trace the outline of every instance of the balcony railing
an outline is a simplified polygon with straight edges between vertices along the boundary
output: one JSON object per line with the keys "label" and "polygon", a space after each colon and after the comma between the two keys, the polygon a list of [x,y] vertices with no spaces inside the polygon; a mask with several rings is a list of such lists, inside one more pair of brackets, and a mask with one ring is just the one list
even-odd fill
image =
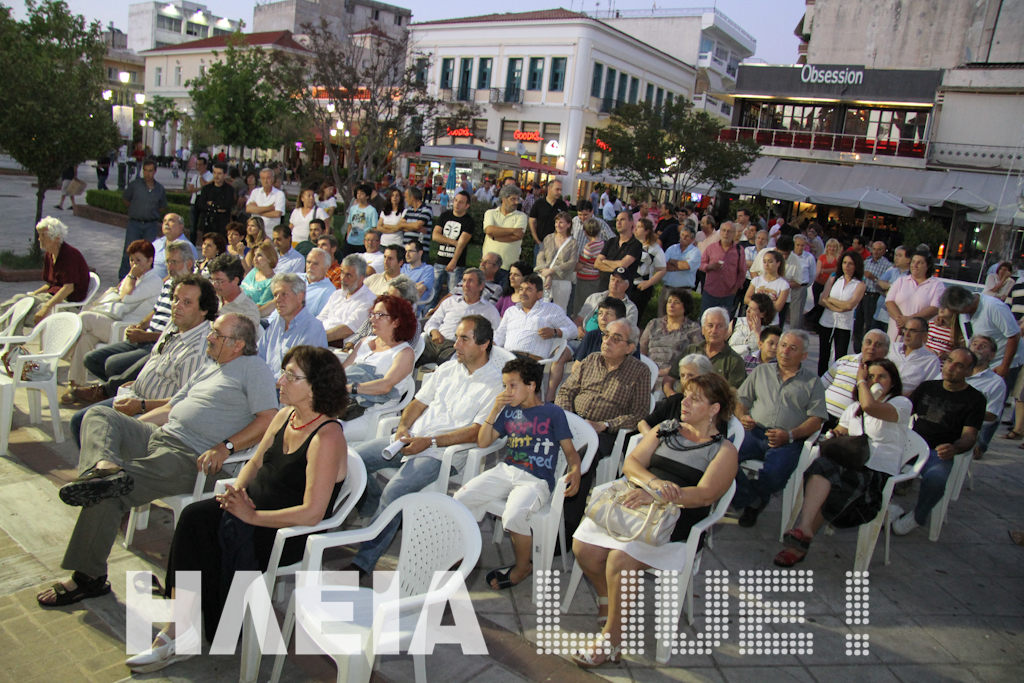
{"label": "balcony railing", "polygon": [[521,104],[523,101],[523,89],[519,87],[508,87],[504,88],[491,88],[490,93],[489,102],[496,105],[507,104],[511,105],[516,104]]}
{"label": "balcony railing", "polygon": [[744,128],[724,128],[719,135],[719,141],[732,141],[740,139],[754,139],[759,145],[789,148],[910,158],[925,158],[927,150],[927,144],[923,142],[888,140],[881,140],[865,136],[815,132],[803,132],[784,130]]}
{"label": "balcony railing", "polygon": [[439,93],[439,98],[445,102],[472,102],[475,98],[476,90],[468,87],[453,88],[441,89]]}

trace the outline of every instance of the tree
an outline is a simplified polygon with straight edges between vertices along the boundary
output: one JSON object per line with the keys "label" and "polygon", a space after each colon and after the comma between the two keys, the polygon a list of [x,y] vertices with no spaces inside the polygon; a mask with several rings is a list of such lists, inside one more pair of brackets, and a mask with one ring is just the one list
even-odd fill
{"label": "tree", "polygon": [[451,105],[428,95],[424,75],[429,62],[427,55],[409,54],[408,38],[392,38],[380,33],[361,34],[345,44],[339,40],[322,19],[318,26],[304,25],[310,55],[293,59],[293,69],[305,73],[301,82],[313,84],[295,100],[301,112],[323,139],[331,172],[342,199],[350,200],[357,184],[367,179],[376,179],[394,168],[397,157],[402,152],[418,150],[423,143],[423,132],[438,116],[469,118],[476,110],[474,106]]}
{"label": "tree", "polygon": [[[0,61],[0,80],[4,89],[4,104],[0,109],[0,147],[37,178],[36,223],[41,219],[45,192],[57,182],[63,169],[106,154],[117,145],[117,133],[108,104],[102,100],[102,91],[107,83],[102,61],[106,53],[99,22],[86,26],[83,16],[72,14],[63,0],[26,0],[27,20],[14,21],[11,8],[0,5],[0,44],[4,45],[4,57]],[[39,249],[33,229],[33,252]]]}
{"label": "tree", "polygon": [[666,187],[685,193],[703,183],[722,190],[729,190],[730,180],[741,175],[757,156],[759,147],[752,139],[724,143],[717,138],[723,126],[706,112],[693,110],[690,100],[680,98],[658,107],[646,102],[619,106],[612,114],[609,126],[600,132],[602,147],[608,157],[607,167],[610,172],[649,192]]}
{"label": "tree", "polygon": [[[255,148],[277,148],[286,141],[281,133],[283,120],[295,115],[294,97],[303,84],[295,78],[295,72],[281,73],[288,63],[280,59],[278,53],[246,45],[243,34],[237,33],[229,37],[223,58],[209,65],[200,76],[187,82],[195,111],[195,127],[201,129],[207,126],[215,132],[222,143],[235,146]],[[214,52],[215,57],[220,57],[222,53]]]}

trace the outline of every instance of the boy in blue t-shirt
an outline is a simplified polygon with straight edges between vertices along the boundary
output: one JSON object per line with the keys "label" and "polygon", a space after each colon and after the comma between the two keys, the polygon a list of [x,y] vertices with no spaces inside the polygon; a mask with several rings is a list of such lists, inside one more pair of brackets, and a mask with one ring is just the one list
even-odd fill
{"label": "boy in blue t-shirt", "polygon": [[475,516],[478,521],[482,520],[488,504],[503,499],[506,504],[501,516],[503,527],[510,532],[516,562],[514,566],[491,570],[486,578],[493,589],[504,589],[516,585],[531,573],[532,536],[529,520],[531,514],[542,507],[548,500],[554,487],[554,471],[557,466],[559,449],[565,454],[567,465],[565,497],[574,496],[579,489],[581,464],[572,442],[572,436],[564,411],[552,403],[542,403],[538,395],[543,380],[543,369],[535,360],[518,358],[505,363],[502,376],[505,390],[496,397],[493,408],[478,432],[477,445],[484,448],[503,436],[508,436],[505,460],[470,480],[456,492],[455,499],[463,503]]}

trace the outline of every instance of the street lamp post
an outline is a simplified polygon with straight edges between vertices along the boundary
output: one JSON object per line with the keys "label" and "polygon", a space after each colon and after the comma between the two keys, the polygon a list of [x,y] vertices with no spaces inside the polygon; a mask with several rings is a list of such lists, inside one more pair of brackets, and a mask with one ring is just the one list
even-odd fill
{"label": "street lamp post", "polygon": [[112,103],[112,117],[122,139],[122,144],[118,154],[118,189],[124,189],[127,183],[128,167],[128,145],[132,140],[132,131],[134,120],[134,110],[132,102],[141,107],[145,104],[145,93],[135,93],[134,98],[130,97],[128,85],[131,79],[131,74],[126,71],[120,71],[117,78],[121,85],[116,92],[112,89],[105,89],[102,93],[103,99]]}

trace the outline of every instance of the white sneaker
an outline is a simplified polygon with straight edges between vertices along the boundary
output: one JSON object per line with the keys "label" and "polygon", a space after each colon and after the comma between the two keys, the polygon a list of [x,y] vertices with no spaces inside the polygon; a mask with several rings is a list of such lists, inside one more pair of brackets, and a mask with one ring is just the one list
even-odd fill
{"label": "white sneaker", "polygon": [[906,535],[920,526],[916,521],[913,511],[910,511],[892,522],[892,532],[897,535],[900,536]]}
{"label": "white sneaker", "polygon": [[899,504],[895,503],[891,503],[888,507],[888,518],[890,522],[894,521],[898,519],[903,515],[905,511]]}
{"label": "white sneaker", "polygon": [[163,644],[148,649],[127,659],[125,663],[133,673],[147,673],[157,671],[177,662],[186,660],[196,655],[190,654],[177,654],[178,650],[194,649],[199,640],[199,636],[195,629],[190,629],[172,640],[163,630],[156,636]]}

